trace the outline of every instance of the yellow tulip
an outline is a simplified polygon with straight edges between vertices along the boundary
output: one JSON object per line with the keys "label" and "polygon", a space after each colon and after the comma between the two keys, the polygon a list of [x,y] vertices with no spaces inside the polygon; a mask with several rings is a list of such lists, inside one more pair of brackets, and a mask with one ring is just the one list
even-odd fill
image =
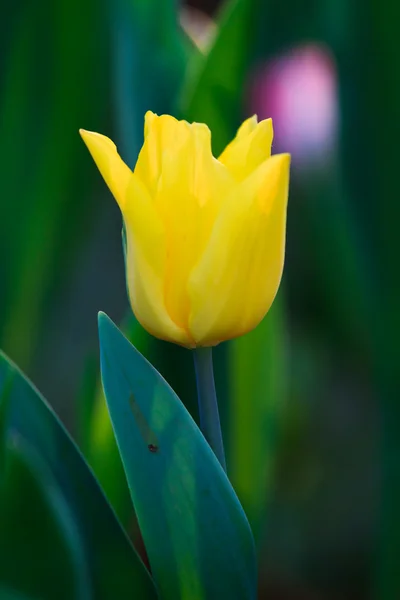
{"label": "yellow tulip", "polygon": [[290,156],[286,153],[270,157],[273,132],[271,119],[258,122],[254,116],[243,123],[234,139],[217,159],[212,156],[210,131],[206,125],[181,121],[167,115],[158,116],[148,111],[145,118],[145,140],[133,172],[121,159],[113,142],[103,135],[81,130],[82,137],[121,210],[125,224],[127,241],[127,276],[130,301],[135,315],[144,328],[156,337],[190,347],[215,345],[222,341],[239,336],[253,329],[267,313],[277,292],[283,271]]}

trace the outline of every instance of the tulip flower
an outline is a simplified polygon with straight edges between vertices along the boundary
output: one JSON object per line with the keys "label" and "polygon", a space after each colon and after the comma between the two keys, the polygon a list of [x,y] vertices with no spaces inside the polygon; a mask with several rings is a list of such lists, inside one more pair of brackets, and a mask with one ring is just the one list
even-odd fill
{"label": "tulip flower", "polygon": [[127,246],[126,265],[129,296],[133,311],[143,327],[156,337],[188,347],[212,346],[250,331],[261,321],[271,306],[278,289],[283,271],[290,156],[286,154],[271,156],[273,131],[271,118],[260,122],[254,116],[243,123],[234,139],[217,159],[212,155],[210,130],[206,125],[197,123],[190,124],[167,115],[158,116],[148,111],[145,118],[145,139],[133,172],[121,159],[113,142],[103,135],[81,130],[81,134],[101,173],[121,209],[125,225]]}

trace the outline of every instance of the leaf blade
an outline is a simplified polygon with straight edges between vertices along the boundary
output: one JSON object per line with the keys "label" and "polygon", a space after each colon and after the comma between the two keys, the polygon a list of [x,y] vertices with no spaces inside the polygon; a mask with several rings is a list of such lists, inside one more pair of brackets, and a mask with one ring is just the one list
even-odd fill
{"label": "leaf blade", "polygon": [[30,444],[44,461],[64,493],[75,514],[75,517],[84,538],[87,552],[87,558],[90,562],[95,597],[101,600],[110,600],[116,596],[127,599],[136,594],[147,600],[155,600],[157,595],[154,585],[146,569],[131,545],[126,535],[115,516],[92,472],[85,462],[79,450],[57,417],[39,393],[8,358],[0,351],[0,393],[12,373],[12,387],[8,394],[9,412],[7,428],[8,433],[15,432]]}
{"label": "leaf blade", "polygon": [[99,314],[99,327],[103,386],[130,489],[155,580],[163,597],[198,598],[230,597],[251,599],[256,597],[256,573],[254,544],[248,521],[226,476],[208,445],[186,409],[162,377],[134,348],[105,314]]}

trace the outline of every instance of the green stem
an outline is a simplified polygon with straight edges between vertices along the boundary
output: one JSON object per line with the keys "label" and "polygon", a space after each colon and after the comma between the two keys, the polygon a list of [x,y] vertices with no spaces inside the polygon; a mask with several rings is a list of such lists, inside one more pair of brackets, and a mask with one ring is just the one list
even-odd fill
{"label": "green stem", "polygon": [[194,350],[194,358],[198,396],[198,400],[200,423],[200,427],[205,437],[215,454],[224,470],[226,471],[226,463],[220,422],[213,370],[212,352],[212,348],[208,347],[206,348],[198,348]]}

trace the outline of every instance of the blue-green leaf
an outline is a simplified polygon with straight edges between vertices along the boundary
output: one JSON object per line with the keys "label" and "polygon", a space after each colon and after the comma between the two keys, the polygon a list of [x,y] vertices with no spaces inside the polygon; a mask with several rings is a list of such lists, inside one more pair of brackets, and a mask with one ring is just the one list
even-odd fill
{"label": "blue-green leaf", "polygon": [[[137,596],[146,600],[155,600],[157,596],[154,585],[145,568],[118,522],[95,478],[72,440],[51,409],[37,391],[7,357],[0,352],[0,399],[5,385],[7,388],[8,415],[7,424],[7,435],[16,434],[33,448],[51,473],[64,495],[72,512],[85,547],[85,559],[90,568],[90,576],[93,588],[93,595],[97,600],[130,599]],[[10,374],[14,375],[10,385]]]}
{"label": "blue-green leaf", "polygon": [[88,565],[84,560],[83,545],[79,529],[67,502],[54,478],[32,448],[17,436],[8,439],[6,457],[1,473],[0,498],[0,582],[22,592],[43,600],[64,599],[88,600],[92,599]]}
{"label": "blue-green leaf", "polygon": [[128,341],[105,314],[99,315],[102,379],[110,414],[130,489],[155,581],[163,598],[200,599],[212,598],[251,599],[256,597],[256,565],[254,543],[248,521],[229,481],[200,431],[179,399],[161,376]]}

